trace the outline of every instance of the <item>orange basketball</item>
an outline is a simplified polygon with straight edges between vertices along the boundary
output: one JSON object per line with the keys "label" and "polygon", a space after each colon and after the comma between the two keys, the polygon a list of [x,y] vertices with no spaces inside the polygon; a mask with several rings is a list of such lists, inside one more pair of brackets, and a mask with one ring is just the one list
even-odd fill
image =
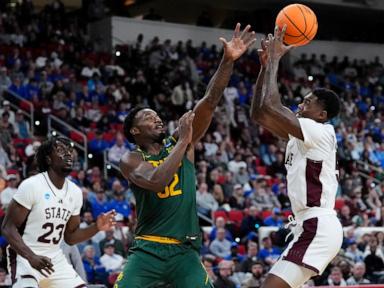
{"label": "orange basketball", "polygon": [[277,16],[276,20],[276,24],[281,30],[285,24],[287,25],[286,32],[284,38],[284,43],[288,45],[300,46],[308,44],[315,36],[317,32],[318,27],[317,18],[314,12],[308,7],[304,5],[300,4],[292,4],[285,7],[281,10]]}

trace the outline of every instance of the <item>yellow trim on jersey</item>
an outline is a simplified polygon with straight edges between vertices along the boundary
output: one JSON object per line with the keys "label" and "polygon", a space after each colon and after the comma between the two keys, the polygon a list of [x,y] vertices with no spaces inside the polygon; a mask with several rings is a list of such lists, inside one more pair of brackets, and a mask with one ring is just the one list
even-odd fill
{"label": "yellow trim on jersey", "polygon": [[164,237],[160,236],[148,235],[144,235],[140,236],[136,236],[135,239],[150,241],[159,243],[164,244],[181,244],[181,241],[173,238]]}

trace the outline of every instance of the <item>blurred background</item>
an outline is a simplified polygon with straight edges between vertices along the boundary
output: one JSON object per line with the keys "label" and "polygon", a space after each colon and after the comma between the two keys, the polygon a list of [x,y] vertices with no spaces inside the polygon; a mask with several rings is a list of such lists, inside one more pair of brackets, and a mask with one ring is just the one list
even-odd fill
{"label": "blurred background", "polygon": [[[275,18],[279,11],[293,1],[261,0],[213,1],[171,0],[1,0],[0,8],[0,220],[22,180],[36,172],[34,157],[36,149],[45,138],[59,135],[70,138],[76,149],[76,164],[70,177],[83,191],[82,227],[89,226],[100,213],[113,209],[119,212],[116,230],[98,233],[91,240],[76,246],[63,245],[63,249],[76,269],[88,283],[102,287],[111,287],[122,268],[133,238],[136,222],[134,198],[127,182],[120,175],[118,164],[123,153],[135,148],[122,134],[123,121],[130,108],[142,103],[149,105],[158,112],[166,123],[170,134],[176,127],[178,118],[201,98],[221,59],[222,47],[217,38],[223,36],[230,40],[235,23],[251,24],[258,37],[257,44],[236,63],[233,74],[207,134],[196,147],[197,198],[199,215],[204,239],[201,251],[202,261],[216,287],[259,287],[267,272],[287,244],[284,240],[289,231],[284,228],[291,209],[286,193],[284,157],[285,143],[249,120],[249,112],[252,90],[260,67],[256,50],[262,37],[273,31]],[[279,74],[279,88],[285,105],[295,111],[305,95],[316,86],[334,89],[342,99],[342,114],[333,121],[339,146],[340,181],[335,208],[344,227],[345,237],[342,249],[323,275],[308,282],[306,286],[343,286],[384,283],[384,210],[383,206],[384,192],[384,108],[384,34],[381,30],[384,20],[384,0],[308,0],[300,2],[309,6],[317,15],[319,26],[317,37],[308,45],[297,48],[284,57]],[[10,285],[5,249],[8,243],[0,236],[0,285]]]}

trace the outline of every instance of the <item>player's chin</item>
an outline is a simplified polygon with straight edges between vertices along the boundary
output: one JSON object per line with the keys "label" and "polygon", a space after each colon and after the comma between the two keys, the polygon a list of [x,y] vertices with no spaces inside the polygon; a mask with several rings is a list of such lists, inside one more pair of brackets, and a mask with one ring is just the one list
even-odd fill
{"label": "player's chin", "polygon": [[68,175],[72,172],[73,168],[73,165],[66,165],[61,168],[63,169],[61,169],[64,174],[68,174]]}
{"label": "player's chin", "polygon": [[157,134],[155,138],[155,142],[159,143],[163,143],[161,142],[165,139],[166,135],[165,132],[160,132],[162,133]]}

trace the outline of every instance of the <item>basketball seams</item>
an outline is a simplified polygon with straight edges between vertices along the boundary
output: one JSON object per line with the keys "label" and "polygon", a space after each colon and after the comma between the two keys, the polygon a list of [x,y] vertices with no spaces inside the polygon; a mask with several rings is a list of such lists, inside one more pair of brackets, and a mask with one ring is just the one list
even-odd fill
{"label": "basketball seams", "polygon": [[296,7],[298,7],[304,19],[304,23],[305,27],[303,32],[301,33],[305,35],[306,35],[307,25],[307,21],[305,20],[307,20],[305,15],[302,9],[301,5],[297,5]]}
{"label": "basketball seams", "polygon": [[291,19],[285,12],[285,7],[283,10],[284,15],[291,23],[302,35],[303,36],[309,41],[311,40],[309,39],[308,38],[299,28]]}

